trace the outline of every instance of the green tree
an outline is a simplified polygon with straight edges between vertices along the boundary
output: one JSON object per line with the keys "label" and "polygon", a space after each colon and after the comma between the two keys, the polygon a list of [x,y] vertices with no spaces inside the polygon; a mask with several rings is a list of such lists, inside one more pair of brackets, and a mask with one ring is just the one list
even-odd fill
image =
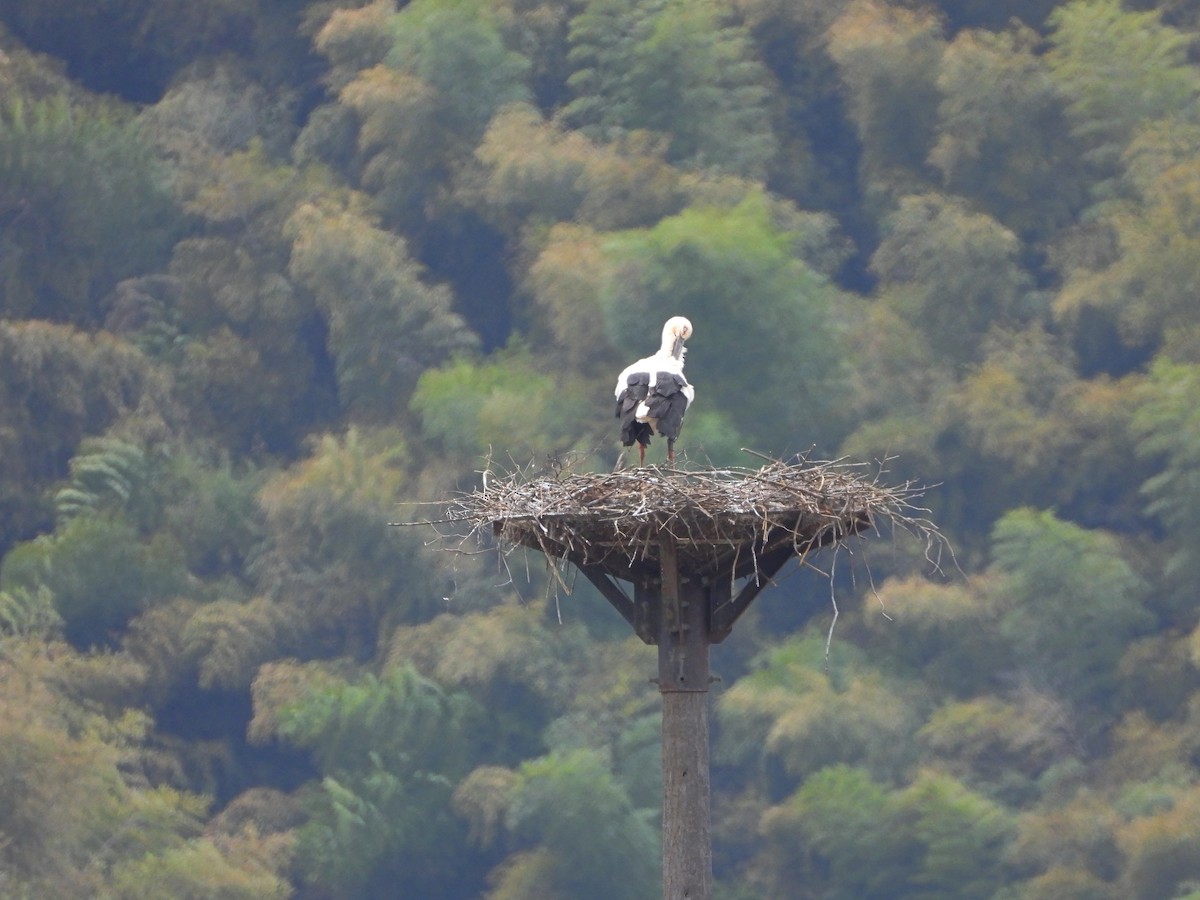
{"label": "green tree", "polygon": [[173,420],[177,407],[170,396],[168,380],[135,347],[102,334],[92,336],[68,326],[34,321],[0,324],[0,512],[0,553],[14,542],[52,528],[54,512],[50,504],[54,484],[68,475],[70,461],[84,437],[100,434],[118,425],[158,438],[163,437],[165,421]]}
{"label": "green tree", "polygon": [[[285,372],[272,367],[271,351],[262,352],[256,340],[240,336],[227,326],[221,326],[202,339],[186,342],[177,374],[178,393],[183,404],[193,412],[200,432],[241,455],[269,452],[293,452],[304,423],[296,419],[305,401],[312,398],[309,381],[289,378]],[[308,360],[296,354],[307,349],[294,346],[287,352],[307,376],[311,371]],[[317,400],[317,410],[326,405]]]}
{"label": "green tree", "polygon": [[885,234],[870,262],[888,301],[924,335],[936,357],[961,364],[971,360],[991,326],[1018,322],[1027,317],[1028,277],[1019,263],[1020,244],[1016,236],[989,216],[973,211],[960,200],[939,194],[903,196],[896,210],[885,218]]}
{"label": "green tree", "polygon": [[1011,606],[1000,621],[1001,634],[1011,642],[1026,676],[1076,703],[1093,707],[1106,701],[1115,686],[1116,666],[1128,640],[1151,629],[1156,621],[1143,605],[1147,587],[1125,560],[1114,536],[1084,529],[1056,518],[1052,513],[1023,509],[1010,512],[997,523],[993,533],[995,568],[1006,577],[1006,593]]}
{"label": "green tree", "polygon": [[99,896],[105,900],[202,900],[214,897],[229,900],[284,900],[294,894],[290,885],[275,872],[254,860],[247,860],[240,864],[229,859],[211,841],[199,839],[157,855],[149,855],[117,867],[109,884]]}
{"label": "green tree", "polygon": [[94,91],[120,95],[137,102],[152,102],[166,88],[173,74],[205,54],[206,49],[219,45],[229,52],[245,53],[253,49],[264,50],[268,43],[258,31],[270,5],[256,1],[235,7],[218,0],[150,2],[146,0],[126,0],[103,9],[80,7],[66,0],[41,3],[16,0],[6,11],[6,22],[32,46],[61,58],[73,60],[72,74]]}
{"label": "green tree", "polygon": [[137,117],[138,132],[169,165],[168,170],[176,195],[185,198],[194,196],[213,176],[221,157],[249,150],[257,141],[273,159],[286,158],[294,135],[292,94],[287,91],[272,91],[255,77],[251,64],[226,56],[218,62],[197,67],[175,81],[157,102],[144,108]]}
{"label": "green tree", "polygon": [[567,82],[575,98],[563,110],[568,122],[593,138],[605,140],[622,132],[645,129],[662,134],[668,142],[667,158],[684,165],[712,167],[747,177],[762,177],[776,150],[767,103],[767,76],[752,51],[745,29],[722,22],[721,8],[715,3],[672,0],[592,0],[571,20],[569,60],[575,68]]}
{"label": "green tree", "polygon": [[1096,791],[1085,789],[1069,800],[1023,814],[1017,821],[1017,830],[1010,847],[1010,858],[1020,872],[1038,872],[1036,876],[1018,883],[1020,891],[1040,900],[1061,897],[1083,900],[1110,900],[1121,895],[1113,883],[1119,872],[1121,861],[1116,835],[1122,823],[1122,816],[1113,807],[1109,798]]}
{"label": "green tree", "polygon": [[759,862],[765,886],[772,895],[787,895],[789,883],[813,885],[812,895],[833,898],[991,898],[1002,873],[1003,850],[1013,825],[1002,809],[945,774],[923,770],[908,787],[894,792],[873,781],[864,771],[841,765],[820,770],[783,804],[767,811],[762,820],[772,854]]}
{"label": "green tree", "polygon": [[[317,45],[338,64],[339,101],[357,115],[357,183],[376,199],[377,206],[389,223],[412,227],[424,221],[432,206],[442,201],[455,167],[468,159],[493,114],[505,104],[529,99],[527,59],[505,46],[494,12],[481,0],[419,0],[381,20],[379,7],[370,7],[358,16],[334,15],[317,37]],[[380,45],[368,34],[378,24],[391,41],[381,60],[351,76],[347,71],[377,58]],[[336,121],[329,113],[325,122]]]}
{"label": "green tree", "polygon": [[956,898],[991,898],[1003,873],[1004,849],[1011,836],[1013,823],[1007,812],[990,800],[970,790],[950,776],[934,771],[924,771],[895,799],[893,827],[902,829],[917,845],[919,861],[910,877],[911,891],[916,897],[949,900]]}
{"label": "green tree", "polygon": [[595,404],[578,402],[584,386],[573,387],[567,379],[548,374],[528,350],[518,347],[477,364],[461,358],[446,368],[430,369],[421,376],[411,404],[422,420],[422,433],[442,446],[466,468],[492,453],[520,464],[552,454],[564,452],[580,444],[593,428]]}
{"label": "green tree", "polygon": [[1053,868],[1036,877],[1019,883],[1020,896],[1029,900],[1114,900],[1118,897],[1117,888],[1084,870],[1065,868]]}
{"label": "green tree", "polygon": [[482,204],[488,216],[507,233],[518,235],[536,225],[575,222],[602,229],[648,226],[684,207],[689,192],[685,174],[667,163],[661,142],[646,134],[633,134],[607,142],[591,141],[580,131],[566,128],[560,120],[546,121],[533,106],[515,103],[500,110],[492,120],[474,155],[482,171],[473,177],[465,177],[460,191],[467,201]]}
{"label": "green tree", "polygon": [[801,1],[783,4],[767,0],[736,0],[731,6],[753,42],[755,52],[770,76],[768,100],[774,133],[779,146],[765,179],[771,189],[802,204],[806,208],[835,212],[843,228],[857,240],[865,236],[872,227],[863,216],[858,175],[861,149],[855,127],[847,115],[845,86],[830,54],[826,35],[831,24],[840,16],[852,0]]}
{"label": "green tree", "polygon": [[488,4],[477,0],[417,0],[402,9],[390,22],[393,44],[385,61],[398,70],[418,77],[438,95],[441,112],[439,122],[449,133],[465,143],[464,150],[474,147],[494,113],[505,104],[527,99],[528,60],[505,46],[495,15]]}
{"label": "green tree", "polygon": [[104,516],[75,518],[54,533],[17,546],[4,559],[0,571],[0,584],[5,591],[47,589],[54,598],[55,607],[64,622],[65,635],[78,647],[114,644],[118,630],[135,615],[154,602],[165,600],[186,588],[178,548],[170,541],[158,540],[142,543],[134,529],[121,518]]}
{"label": "green tree", "polygon": [[322,777],[307,799],[311,818],[299,831],[298,856],[309,881],[331,891],[376,894],[383,891],[411,896],[470,897],[469,880],[463,876],[466,831],[449,807],[454,784],[465,775],[478,738],[479,706],[464,693],[446,691],[408,667],[393,667],[380,676],[366,675],[349,680],[322,669],[310,676],[293,662],[265,666],[254,686],[257,721],[270,720],[272,726],[254,732],[260,739],[271,735],[311,751]]}
{"label": "green tree", "polygon": [[452,576],[412,530],[389,528],[403,480],[404,450],[392,433],[367,434],[353,429],[340,438],[328,435],[313,443],[313,455],[266,483],[259,495],[266,528],[264,544],[249,570],[260,593],[287,611],[283,619],[294,638],[293,653],[304,657],[347,656],[368,659],[397,624],[428,619],[444,608],[444,597],[452,593]]}
{"label": "green tree", "polygon": [[[610,768],[637,809],[658,809],[662,799],[660,694],[644,674],[654,666],[653,651],[636,638],[625,633],[625,623],[620,622],[622,640],[590,640],[586,652],[571,653],[577,667],[573,677],[581,684],[595,685],[596,690],[576,691],[567,703],[557,710],[559,715],[544,731],[543,738],[551,753],[561,755],[584,749],[601,753],[609,762]],[[605,609],[608,614],[615,617],[611,609]]]}
{"label": "green tree", "polygon": [[1129,861],[1122,874],[1121,888],[1129,894],[1153,900],[1170,900],[1194,896],[1194,887],[1200,876],[1200,855],[1194,842],[1188,839],[1200,826],[1200,792],[1193,785],[1173,799],[1169,809],[1130,821],[1118,834],[1118,844]]}
{"label": "green tree", "polygon": [[286,273],[292,244],[283,228],[300,201],[332,190],[321,173],[311,170],[301,173],[268,157],[261,142],[252,142],[247,150],[213,157],[205,180],[191,186],[186,208],[200,220],[195,234],[176,244],[168,270],[173,282],[155,310],[124,332],[140,343],[161,342],[160,332],[176,332],[161,350],[176,371],[180,395],[192,414],[196,431],[244,454],[254,451],[295,452],[304,432],[336,412],[321,319],[310,292],[300,289]]}
{"label": "green tree", "polygon": [[7,318],[33,317],[92,326],[100,320],[99,301],[120,279],[161,265],[180,221],[155,161],[137,134],[128,112],[115,104],[76,105],[62,96],[44,100],[7,99],[0,109],[0,312]]}
{"label": "green tree", "polygon": [[[114,653],[96,656],[77,653],[64,645],[3,638],[0,650],[0,788],[0,866],[7,897],[124,898],[151,896],[288,896],[286,885],[279,875],[280,859],[250,858],[201,838],[209,800],[194,793],[146,783],[151,754],[145,752],[151,722],[147,716],[102,699],[96,685],[110,679],[122,680],[123,661]],[[164,883],[178,890],[164,894]],[[220,893],[240,886],[242,893]],[[261,892],[247,895],[250,885]]]}
{"label": "green tree", "polygon": [[196,660],[198,685],[202,689],[244,690],[250,687],[260,666],[278,657],[288,646],[296,644],[295,629],[286,607],[261,596],[248,601],[218,600],[200,605],[188,619],[181,636],[185,657]]}
{"label": "green tree", "polygon": [[1200,200],[1200,162],[1190,150],[1200,138],[1200,125],[1188,117],[1178,117],[1145,126],[1127,151],[1127,179],[1138,197],[1134,209],[1119,211],[1113,218],[1123,254],[1115,272],[1125,297],[1119,320],[1130,343],[1160,342],[1166,354],[1179,361],[1200,362],[1200,332],[1191,313],[1194,294],[1189,287],[1200,280],[1195,256],[1200,250],[1200,225],[1193,211]]}
{"label": "green tree", "polygon": [[341,8],[332,10],[313,36],[313,46],[330,64],[322,77],[332,89],[340,90],[359,73],[382,63],[392,47],[391,18],[395,13],[395,6],[385,0],[380,0],[354,8]]}
{"label": "green tree", "polygon": [[1017,0],[1000,8],[984,0],[939,0],[935,5],[945,13],[951,26],[956,30],[964,28],[986,28],[997,31],[1013,24],[1015,20],[1027,26],[1038,28],[1057,4],[1055,0]]}
{"label": "green tree", "polygon": [[1115,327],[1124,345],[1141,350],[1161,350],[1180,363],[1200,361],[1200,332],[1193,314],[1194,285],[1200,277],[1195,258],[1200,244],[1200,228],[1192,211],[1200,198],[1200,166],[1192,149],[1200,136],[1200,126],[1182,116],[1145,124],[1124,155],[1125,174],[1119,185],[1126,198],[1108,204],[1096,227],[1102,230],[1109,247],[1108,252],[1074,265],[1056,301],[1056,313],[1069,324],[1100,317]]}
{"label": "green tree", "polygon": [[162,516],[164,528],[175,537],[186,555],[189,571],[206,580],[223,577],[244,578],[246,565],[264,537],[263,517],[255,496],[266,476],[252,468],[237,471],[228,463],[210,466],[188,451],[176,451],[167,467]]}
{"label": "green tree", "polygon": [[851,675],[848,668],[823,672],[824,640],[812,632],[804,637],[777,644],[763,654],[753,670],[724,692],[718,706],[721,728],[715,750],[719,760],[744,766],[750,765],[768,772],[781,769],[788,778],[801,781],[826,766],[842,763],[859,764],[882,775],[896,775],[913,761],[907,748],[924,712],[920,690],[906,684],[889,683],[876,672]]}
{"label": "green tree", "polygon": [[50,638],[61,634],[63,620],[55,608],[53,596],[44,584],[32,589],[20,586],[0,592],[0,634],[19,637],[37,637]]}
{"label": "green tree", "polygon": [[936,83],[942,98],[938,107],[937,139],[928,161],[941,172],[944,190],[976,200],[986,212],[1025,239],[1045,239],[1070,223],[1085,203],[1086,180],[1073,162],[1079,153],[1066,119],[1064,98],[1039,52],[1038,37],[1031,29],[1019,27],[1006,32],[962,31],[946,48]]}
{"label": "green tree", "polygon": [[859,178],[873,205],[892,197],[920,191],[927,182],[926,161],[934,143],[939,97],[936,80],[945,46],[941,22],[927,9],[916,10],[873,0],[860,0],[850,4],[827,31],[828,51],[847,90],[849,115],[856,129],[862,149]]}
{"label": "green tree", "polygon": [[524,316],[529,337],[551,359],[569,360],[582,372],[606,371],[612,362],[612,348],[605,332],[604,309],[601,302],[603,287],[611,266],[603,251],[604,235],[588,228],[570,224],[557,224],[548,230],[525,278],[525,289],[529,296],[529,306]]}
{"label": "green tree", "polygon": [[963,559],[983,550],[992,522],[1017,503],[1054,503],[1064,516],[1086,524],[1106,524],[1141,516],[1143,503],[1135,488],[1152,471],[1149,463],[1130,469],[1131,418],[1139,405],[1139,377],[1079,379],[1076,359],[1064,339],[1036,322],[1017,331],[996,324],[977,348],[978,364],[957,367],[958,378],[944,366],[930,365],[918,331],[899,316],[892,296],[860,315],[848,342],[857,353],[856,392],[864,422],[844,443],[842,451],[860,459],[896,457],[890,465],[893,478],[927,481],[936,470],[943,486],[928,495],[935,518],[946,532],[956,536]]}
{"label": "green tree", "polygon": [[1006,700],[990,695],[944,705],[934,712],[918,733],[918,740],[939,766],[994,798],[999,798],[1014,806],[1036,797],[1036,780],[1054,765],[1062,765],[1076,753],[1073,715],[1064,702],[1055,697],[1025,687]]}
{"label": "green tree", "polygon": [[[945,479],[953,459],[940,437],[951,425],[942,396],[956,384],[954,364],[931,350],[928,338],[895,302],[865,302],[851,294],[845,306],[847,324],[845,342],[850,365],[850,419],[856,424],[839,451],[856,459],[890,459],[892,478],[923,481],[935,470]],[[950,533],[954,533],[953,523],[945,518],[946,491],[930,495],[939,523]]]}
{"label": "green tree", "polygon": [[[584,900],[606,898],[633,900],[655,896],[659,883],[659,841],[651,824],[633,805],[601,755],[592,750],[578,750],[528,761],[521,766],[506,817],[507,827],[521,844],[535,843],[550,856],[543,868],[549,883],[540,884],[538,890]],[[493,896],[513,896],[510,879],[529,876],[523,868],[503,870]]]}
{"label": "green tree", "polygon": [[141,447],[116,438],[108,437],[86,440],[80,444],[80,451],[70,460],[70,481],[55,494],[55,507],[60,523],[76,517],[106,511],[118,513],[131,512],[135,521],[139,519],[138,512],[147,513],[147,484],[151,469]]}
{"label": "green tree", "polygon": [[1076,385],[1070,354],[1039,326],[1011,336],[993,333],[985,359],[963,379],[950,398],[957,408],[955,417],[972,437],[973,448],[990,460],[1002,461],[1021,477],[1036,478],[1039,471],[1053,467],[1055,455],[1064,451],[1060,443],[1070,439],[1070,431],[1057,414]]}
{"label": "green tree", "polygon": [[1151,378],[1141,393],[1141,404],[1133,418],[1138,454],[1157,462],[1156,471],[1141,488],[1148,501],[1147,511],[1161,522],[1166,531],[1166,562],[1163,573],[1164,586],[1173,598],[1172,607],[1181,610],[1190,609],[1191,588],[1200,576],[1200,558],[1194,538],[1200,525],[1195,501],[1200,485],[1200,446],[1194,438],[1200,422],[1196,405],[1200,397],[1200,366],[1176,364],[1161,358],[1152,367]]}
{"label": "green tree", "polygon": [[340,403],[363,422],[391,423],[402,413],[420,374],[427,368],[447,359],[452,353],[471,348],[476,340],[461,318],[451,310],[451,295],[445,287],[424,283],[421,268],[410,256],[403,240],[350,209],[326,208],[306,203],[298,208],[286,227],[293,241],[289,274],[314,295],[327,324],[329,351],[335,363]]}
{"label": "green tree", "polygon": [[764,836],[762,851],[752,863],[751,876],[769,896],[786,896],[795,885],[807,885],[812,895],[838,900],[902,895],[913,848],[905,833],[889,828],[890,805],[887,787],[872,780],[867,771],[840,764],[815,773],[783,803],[765,811],[759,824]]}
{"label": "green tree", "polygon": [[571,692],[567,686],[580,676],[575,656],[586,654],[589,645],[581,628],[575,625],[562,632],[549,630],[541,605],[521,606],[509,602],[484,611],[456,614],[446,613],[425,624],[399,627],[393,634],[386,657],[387,665],[412,665],[424,676],[455,690],[465,690],[478,700],[485,713],[484,729],[489,760],[514,766],[523,758],[545,750],[543,732],[553,716],[568,704]]}
{"label": "green tree", "polygon": [[1116,173],[1120,156],[1143,124],[1191,109],[1200,95],[1200,73],[1186,62],[1190,36],[1162,23],[1160,10],[1125,11],[1119,0],[1076,0],[1059,7],[1050,17],[1052,49],[1046,60],[1069,101],[1067,109],[1075,134],[1088,149],[1085,158],[1101,173],[1110,177]]}
{"label": "green tree", "polygon": [[935,698],[946,696],[965,700],[994,689],[1005,672],[1012,668],[1011,647],[997,638],[999,618],[1003,605],[996,576],[982,573],[967,580],[941,584],[916,575],[889,578],[879,587],[879,601],[893,619],[887,620],[868,605],[859,613],[867,630],[872,655],[886,671],[897,671],[934,687]]}

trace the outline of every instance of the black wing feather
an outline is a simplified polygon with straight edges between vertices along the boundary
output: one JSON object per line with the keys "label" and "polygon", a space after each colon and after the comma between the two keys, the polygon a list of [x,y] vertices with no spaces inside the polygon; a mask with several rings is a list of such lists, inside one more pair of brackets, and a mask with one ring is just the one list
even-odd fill
{"label": "black wing feather", "polygon": [[636,372],[628,376],[625,389],[616,402],[616,416],[621,422],[621,439],[624,446],[631,446],[635,441],[644,446],[650,446],[650,437],[656,431],[649,423],[637,421],[636,413],[640,404],[645,401],[648,411],[646,417],[657,421],[657,432],[672,440],[678,438],[688,404],[688,400],[682,389],[689,384],[683,376],[668,372],[656,372],[654,387],[650,387],[650,372]]}
{"label": "black wing feather", "polygon": [[636,372],[628,376],[625,389],[617,400],[616,407],[616,416],[621,421],[621,439],[624,446],[631,446],[635,440],[643,446],[649,446],[652,430],[648,423],[637,422],[636,409],[647,397],[649,390],[649,372]]}
{"label": "black wing feather", "polygon": [[680,433],[684,416],[688,405],[688,400],[682,390],[688,383],[682,376],[671,373],[660,372],[657,376],[654,388],[650,390],[647,404],[649,417],[657,420],[657,432],[672,440],[677,439]]}

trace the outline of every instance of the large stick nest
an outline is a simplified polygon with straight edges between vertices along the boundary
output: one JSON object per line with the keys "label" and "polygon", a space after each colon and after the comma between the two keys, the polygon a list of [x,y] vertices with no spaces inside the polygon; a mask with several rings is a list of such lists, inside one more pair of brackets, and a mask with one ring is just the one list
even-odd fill
{"label": "large stick nest", "polygon": [[898,527],[926,541],[926,554],[943,539],[922,508],[914,504],[923,491],[909,483],[896,487],[884,485],[877,470],[843,460],[814,462],[802,458],[794,463],[772,460],[758,469],[737,467],[670,469],[648,466],[607,473],[572,474],[564,471],[533,477],[521,472],[499,477],[486,472],[481,488],[452,497],[440,522],[466,523],[473,532],[491,531],[502,545],[523,546],[578,564],[599,564],[615,571],[657,561],[660,541],[674,539],[681,567],[693,572],[717,571],[734,560],[734,568],[756,565],[756,558],[788,548],[802,558],[815,548],[836,545],[848,537],[885,526]]}

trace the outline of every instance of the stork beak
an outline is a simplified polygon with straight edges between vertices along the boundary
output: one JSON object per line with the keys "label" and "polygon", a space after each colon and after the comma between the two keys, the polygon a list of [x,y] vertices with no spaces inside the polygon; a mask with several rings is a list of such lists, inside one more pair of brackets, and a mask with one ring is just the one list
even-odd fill
{"label": "stork beak", "polygon": [[677,359],[681,359],[684,348],[684,339],[681,335],[676,335],[672,348],[672,356]]}

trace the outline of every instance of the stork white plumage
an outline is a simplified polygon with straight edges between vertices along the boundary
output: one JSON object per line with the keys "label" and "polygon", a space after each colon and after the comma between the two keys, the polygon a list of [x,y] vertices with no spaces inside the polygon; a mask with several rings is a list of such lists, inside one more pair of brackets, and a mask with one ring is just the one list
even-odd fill
{"label": "stork white plumage", "polygon": [[655,355],[641,359],[627,367],[619,375],[616,386],[616,416],[621,422],[621,441],[628,448],[636,441],[639,446],[639,462],[644,465],[645,451],[652,434],[660,434],[668,439],[668,462],[674,464],[674,444],[679,435],[686,410],[694,398],[694,389],[687,381],[683,372],[685,348],[683,342],[692,335],[693,329],[689,320],[679,315],[667,320],[663,328],[661,346]]}

